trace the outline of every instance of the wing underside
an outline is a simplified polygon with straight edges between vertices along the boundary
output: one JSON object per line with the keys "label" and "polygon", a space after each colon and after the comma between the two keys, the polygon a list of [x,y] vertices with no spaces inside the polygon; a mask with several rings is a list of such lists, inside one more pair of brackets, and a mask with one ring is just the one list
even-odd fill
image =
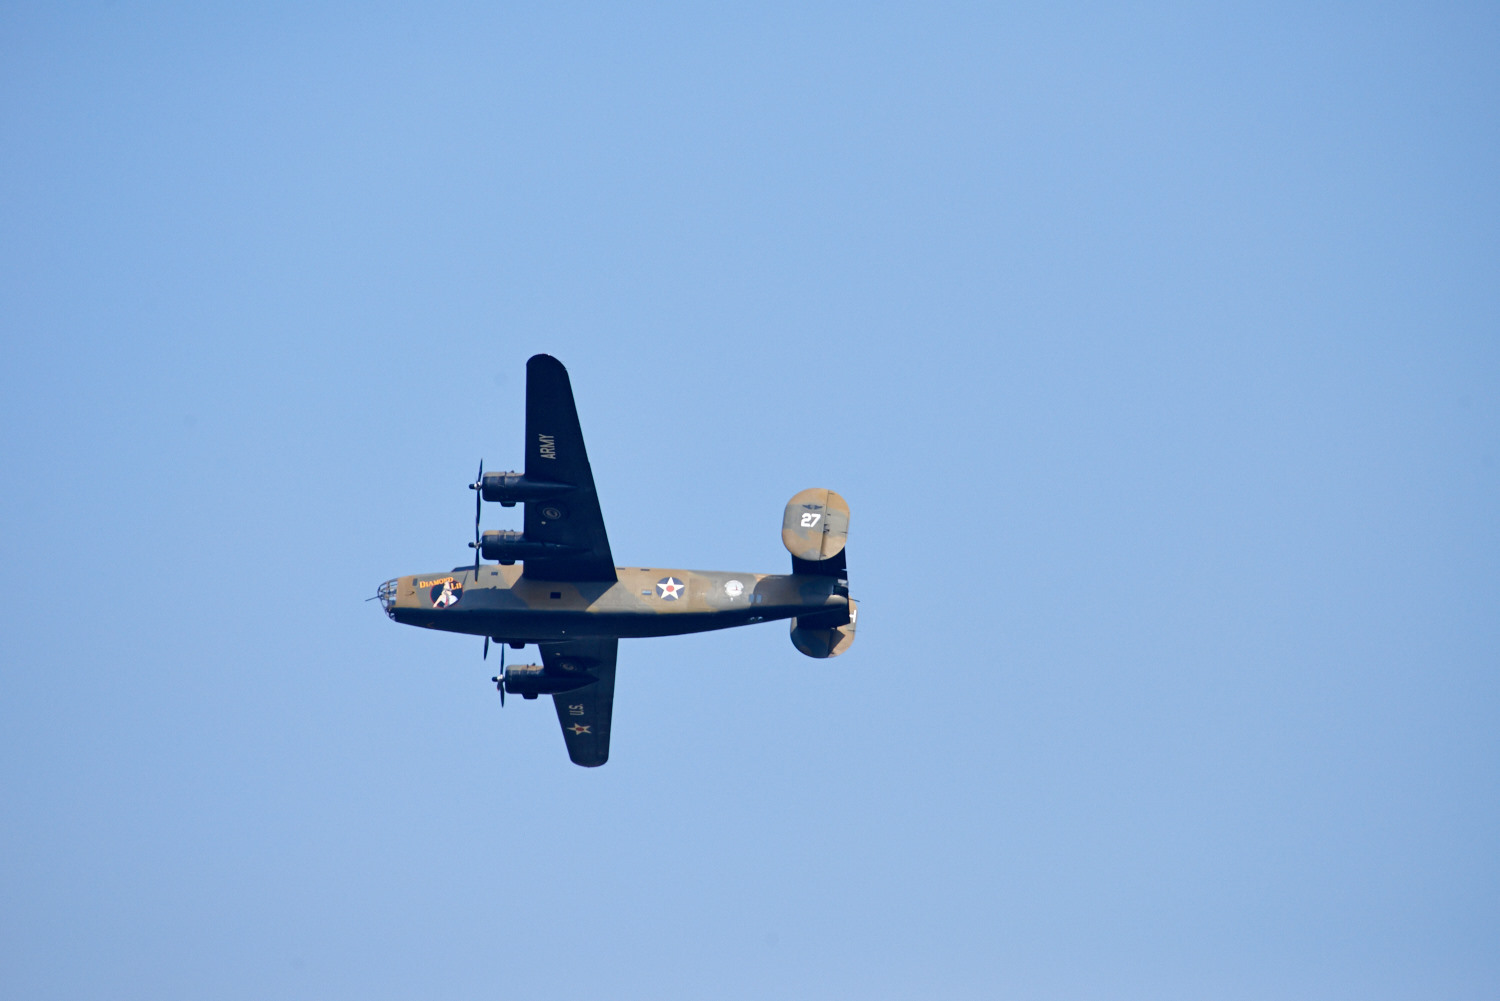
{"label": "wing underside", "polygon": [[562,363],[547,355],[534,355],[527,364],[525,477],[530,480],[568,485],[569,489],[553,498],[525,502],[524,537],[529,541],[554,544],[562,548],[557,553],[525,559],[522,573],[531,578],[551,581],[612,582],[617,579],[568,374]]}
{"label": "wing underside", "polygon": [[618,640],[613,638],[591,638],[539,644],[546,673],[556,676],[585,674],[595,680],[582,687],[553,695],[555,705],[570,759],[576,764],[586,767],[600,766],[608,760],[613,697]]}

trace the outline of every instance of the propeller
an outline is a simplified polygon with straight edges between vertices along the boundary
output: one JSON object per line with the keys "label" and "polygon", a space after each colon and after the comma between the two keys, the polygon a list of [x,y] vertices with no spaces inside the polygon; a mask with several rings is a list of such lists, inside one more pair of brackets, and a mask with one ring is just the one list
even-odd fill
{"label": "propeller", "polygon": [[[505,667],[505,644],[501,644],[501,666],[500,673],[491,679],[497,686],[500,696],[502,708],[505,702],[505,682],[506,678]],[[489,636],[485,637],[485,655],[487,658],[487,653],[489,645]]]}
{"label": "propeller", "polygon": [[480,523],[482,503],[483,463],[481,458],[476,481],[470,485],[470,489],[476,491],[476,511],[474,531],[475,535],[474,542],[469,545],[475,550],[475,561],[473,573],[475,586],[479,583],[479,570],[481,551],[480,544],[481,540]]}
{"label": "propeller", "polygon": [[[469,486],[476,492],[475,537],[470,546],[475,550],[474,583],[478,586],[481,551],[481,539],[480,524],[482,508],[483,462],[481,458],[479,465],[476,481]],[[500,673],[491,679],[498,687],[503,708],[505,698],[505,645],[501,644],[501,655]],[[487,660],[491,639],[487,634],[484,638],[482,658]]]}

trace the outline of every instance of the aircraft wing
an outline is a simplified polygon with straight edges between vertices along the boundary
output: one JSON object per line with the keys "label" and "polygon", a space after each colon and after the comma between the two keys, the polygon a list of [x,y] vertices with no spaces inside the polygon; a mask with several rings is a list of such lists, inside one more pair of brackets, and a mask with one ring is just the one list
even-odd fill
{"label": "aircraft wing", "polygon": [[568,641],[539,644],[545,668],[548,674],[565,675],[578,671],[586,672],[597,680],[581,688],[552,695],[570,758],[576,764],[586,767],[600,766],[607,761],[608,755],[618,640],[613,638],[588,638]]}
{"label": "aircraft wing", "polygon": [[573,488],[554,500],[525,501],[524,536],[528,541],[549,542],[571,547],[568,552],[523,560],[523,575],[548,581],[615,582],[617,578],[583,438],[568,374],[562,363],[547,355],[538,353],[527,362],[526,439],[525,477],[530,480],[568,484]]}

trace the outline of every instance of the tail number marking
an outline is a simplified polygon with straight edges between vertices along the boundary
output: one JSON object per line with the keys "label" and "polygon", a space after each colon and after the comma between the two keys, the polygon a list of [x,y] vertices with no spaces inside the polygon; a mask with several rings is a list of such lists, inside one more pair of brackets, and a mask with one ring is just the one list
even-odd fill
{"label": "tail number marking", "polygon": [[815,527],[822,516],[820,513],[815,513],[809,512],[801,515],[801,520],[800,527],[806,528]]}

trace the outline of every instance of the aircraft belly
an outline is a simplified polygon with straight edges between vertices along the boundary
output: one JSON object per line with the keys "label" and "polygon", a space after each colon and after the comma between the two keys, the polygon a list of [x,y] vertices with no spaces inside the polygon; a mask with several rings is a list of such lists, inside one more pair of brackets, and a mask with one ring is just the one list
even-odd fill
{"label": "aircraft belly", "polygon": [[757,613],[683,612],[668,615],[628,611],[616,612],[512,612],[496,614],[463,630],[505,638],[558,639],[589,636],[598,637],[639,638],[683,634],[729,628],[760,621],[791,618],[806,609],[779,608]]}

